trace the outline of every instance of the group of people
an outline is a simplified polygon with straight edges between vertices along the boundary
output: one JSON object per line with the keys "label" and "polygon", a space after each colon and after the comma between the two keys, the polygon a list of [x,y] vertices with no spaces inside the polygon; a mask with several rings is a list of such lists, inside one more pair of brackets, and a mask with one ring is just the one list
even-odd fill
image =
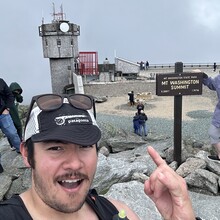
{"label": "group of people", "polygon": [[146,62],[142,61],[139,63],[138,61],[138,63],[140,66],[140,70],[147,70],[149,67],[149,63],[147,60]]}
{"label": "group of people", "polygon": [[142,100],[138,100],[136,104],[135,102],[134,91],[132,91],[128,93],[129,98],[129,102],[130,106],[137,106],[137,111],[133,117],[133,123],[134,133],[140,136],[147,136],[148,134],[148,129],[146,123],[146,122],[148,119],[148,118],[144,111],[144,105]]}
{"label": "group of people", "polygon": [[[20,145],[22,138],[22,124],[19,116],[17,107],[17,103],[21,103],[23,100],[23,98],[21,94],[22,93],[22,89],[19,84],[15,82],[11,83],[10,87],[9,88],[7,84],[1,77],[0,79],[0,128],[2,132],[7,138],[11,148],[11,150],[15,150],[18,153],[20,153]],[[1,174],[4,170],[0,162],[0,172]]]}
{"label": "group of people", "polygon": [[148,119],[148,118],[144,111],[144,105],[142,101],[140,100],[137,104],[137,112],[135,114],[133,118],[133,123],[134,133],[140,136],[147,136],[148,134],[148,129],[146,123],[146,122]]}

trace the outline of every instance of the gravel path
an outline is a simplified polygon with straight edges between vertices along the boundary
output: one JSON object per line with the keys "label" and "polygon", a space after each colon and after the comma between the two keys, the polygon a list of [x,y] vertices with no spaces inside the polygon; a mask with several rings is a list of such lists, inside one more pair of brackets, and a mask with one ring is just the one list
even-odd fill
{"label": "gravel path", "polygon": [[[197,119],[189,121],[183,121],[182,124],[182,138],[184,139],[188,138],[195,139],[195,141],[200,141],[205,143],[209,143],[209,138],[207,132],[208,129],[210,124],[210,120],[211,114],[207,112],[200,111],[192,113],[197,117]],[[166,119],[158,117],[159,118],[151,118],[147,121],[147,125],[149,129],[149,133],[148,137],[153,137],[158,136],[165,139],[173,137],[174,121],[169,119]],[[116,127],[120,128],[126,131],[126,132],[133,133],[132,122],[132,118],[128,116],[107,115],[107,114],[98,113],[97,116],[97,120],[100,125],[100,127],[102,127],[104,123],[102,122],[107,122],[111,124]]]}

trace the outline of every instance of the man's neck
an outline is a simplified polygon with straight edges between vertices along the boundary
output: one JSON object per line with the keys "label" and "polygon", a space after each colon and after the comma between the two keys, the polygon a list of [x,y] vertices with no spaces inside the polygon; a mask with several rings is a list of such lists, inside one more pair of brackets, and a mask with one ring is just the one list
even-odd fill
{"label": "man's neck", "polygon": [[62,219],[63,220],[70,220],[74,219],[79,220],[83,220],[87,219],[94,220],[98,220],[97,216],[90,206],[85,202],[81,208],[81,209],[73,213],[66,213],[60,212],[54,209],[53,209],[47,205],[34,193],[33,194],[31,189],[21,194],[20,196],[26,207],[31,217],[35,220],[50,220],[48,219],[58,220]]}

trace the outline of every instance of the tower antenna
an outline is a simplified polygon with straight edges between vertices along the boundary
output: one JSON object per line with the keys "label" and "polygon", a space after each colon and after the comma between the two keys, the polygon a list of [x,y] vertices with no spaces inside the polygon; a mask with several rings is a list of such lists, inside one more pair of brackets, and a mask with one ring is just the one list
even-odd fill
{"label": "tower antenna", "polygon": [[53,18],[52,22],[56,22],[61,21],[66,19],[65,13],[63,12],[63,8],[62,3],[60,7],[60,12],[56,12],[55,8],[55,4],[53,2],[53,13],[52,14]]}

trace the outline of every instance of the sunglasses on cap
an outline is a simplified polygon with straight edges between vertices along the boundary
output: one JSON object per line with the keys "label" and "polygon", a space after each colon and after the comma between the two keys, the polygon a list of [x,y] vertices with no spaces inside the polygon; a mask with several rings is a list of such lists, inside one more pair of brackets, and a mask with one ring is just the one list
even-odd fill
{"label": "sunglasses on cap", "polygon": [[52,111],[58,109],[65,103],[67,103],[66,100],[67,99],[69,103],[70,104],[77,109],[88,110],[93,108],[93,112],[95,119],[96,117],[95,106],[95,102],[93,97],[88,95],[82,94],[61,95],[55,94],[41,94],[43,95],[39,95],[32,97],[32,99],[29,108],[25,125],[25,128],[29,120],[30,114],[35,103],[36,103],[39,108],[43,111]]}

